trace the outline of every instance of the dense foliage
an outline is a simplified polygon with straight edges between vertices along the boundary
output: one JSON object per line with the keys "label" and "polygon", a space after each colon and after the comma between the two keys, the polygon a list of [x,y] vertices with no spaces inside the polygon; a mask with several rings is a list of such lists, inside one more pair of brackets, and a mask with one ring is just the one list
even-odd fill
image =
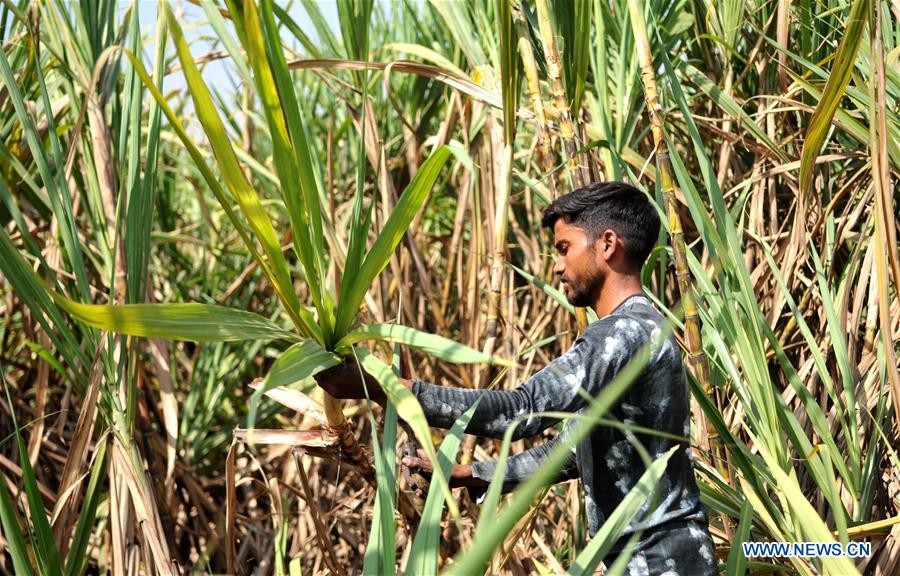
{"label": "dense foliage", "polygon": [[[458,386],[511,388],[568,348],[589,317],[569,306],[553,285],[551,239],[539,226],[542,207],[587,180],[628,180],[655,199],[666,224],[643,272],[644,283],[684,346],[695,403],[692,445],[722,572],[900,573],[900,374],[900,259],[897,240],[900,160],[900,5],[890,1],[521,0],[348,1],[326,6],[304,0],[297,6],[237,0],[159,7],[148,22],[137,2],[10,1],[0,4],[0,321],[0,572],[25,574],[229,572],[259,573],[436,573],[586,573],[597,565],[632,514],[649,498],[667,455],[652,464],[617,516],[589,541],[575,482],[544,489],[536,477],[499,505],[495,490],[481,507],[446,487],[446,466],[456,458],[497,458],[530,443],[475,442],[461,434],[465,417],[446,436],[436,436],[396,374]],[[353,353],[389,392],[389,408],[321,397],[310,376]],[[821,541],[871,540],[871,558],[745,559],[739,543],[750,540]],[[411,496],[393,455],[407,442],[417,442],[444,466],[424,503]],[[586,413],[587,424],[624,426],[602,417],[639,365],[634,365]],[[204,80],[211,62],[225,70],[232,90]]]}

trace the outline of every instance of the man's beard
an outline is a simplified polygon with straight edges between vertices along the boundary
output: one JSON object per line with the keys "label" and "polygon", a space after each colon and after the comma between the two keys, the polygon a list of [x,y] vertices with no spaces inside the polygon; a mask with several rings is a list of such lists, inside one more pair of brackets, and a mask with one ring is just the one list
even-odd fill
{"label": "man's beard", "polygon": [[594,305],[596,297],[602,284],[602,279],[596,279],[595,281],[577,285],[567,282],[568,290],[566,293],[566,298],[569,304],[576,307],[590,307]]}

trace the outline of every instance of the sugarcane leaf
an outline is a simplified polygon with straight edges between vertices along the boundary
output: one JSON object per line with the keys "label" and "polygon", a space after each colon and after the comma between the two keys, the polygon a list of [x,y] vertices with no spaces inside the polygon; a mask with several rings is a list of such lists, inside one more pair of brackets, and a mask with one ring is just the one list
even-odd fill
{"label": "sugarcane leaf", "polygon": [[[831,530],[824,522],[817,511],[809,502],[798,483],[796,475],[793,471],[785,472],[766,448],[758,451],[765,461],[768,469],[774,477],[775,483],[786,507],[790,509],[790,516],[797,525],[795,535],[807,541],[826,542],[836,542]],[[860,574],[853,561],[847,557],[829,556],[820,557],[824,573],[854,575]]]}
{"label": "sugarcane leaf", "polygon": [[440,16],[443,20],[446,28],[453,37],[457,45],[465,54],[471,68],[475,68],[489,64],[488,59],[484,52],[482,45],[477,36],[477,29],[474,25],[468,9],[468,3],[451,0],[431,0],[431,6]]}
{"label": "sugarcane leaf", "polygon": [[395,51],[413,55],[464,78],[468,75],[443,55],[435,51],[422,45],[402,42],[391,42],[383,46],[382,49]]}
{"label": "sugarcane leaf", "polygon": [[293,345],[280,355],[268,372],[263,385],[256,392],[261,395],[266,391],[279,386],[287,386],[308,378],[321,371],[334,366],[340,363],[340,357],[326,350],[314,340],[306,340]]}
{"label": "sugarcane leaf", "polygon": [[517,125],[516,118],[518,107],[519,85],[519,71],[517,47],[517,38],[513,21],[511,0],[497,0],[497,15],[499,31],[500,55],[500,67],[501,89],[503,102],[504,140],[507,145],[512,145],[515,139]]}
{"label": "sugarcane leaf", "polygon": [[669,459],[680,446],[674,446],[653,462],[645,471],[637,482],[617,506],[585,548],[579,553],[567,574],[593,574],[600,562],[619,539],[645,503],[649,501],[664,473]]}
{"label": "sugarcane leaf", "polygon": [[864,34],[869,17],[870,9],[870,0],[854,0],[851,6],[849,16],[840,41],[824,91],[809,122],[801,153],[800,166],[800,194],[806,194],[812,182],[813,170],[815,163],[826,137],[832,126],[832,119],[839,105],[851,77],[859,46]]}
{"label": "sugarcane leaf", "polygon": [[485,354],[479,351],[441,336],[427,333],[406,326],[395,324],[371,324],[356,329],[349,333],[341,339],[338,346],[351,346],[357,343],[368,340],[386,341],[400,343],[418,349],[442,360],[457,363],[489,363],[507,366],[511,365],[510,361]]}
{"label": "sugarcane leaf", "polygon": [[322,13],[317,2],[313,0],[302,0],[304,11],[315,27],[317,37],[319,41],[325,43],[330,54],[337,57],[341,52],[339,48],[340,44],[339,40],[336,36],[332,27]]}
{"label": "sugarcane leaf", "polygon": [[726,572],[728,574],[744,574],[746,569],[747,560],[742,551],[742,544],[748,540],[753,518],[753,508],[749,499],[744,499],[741,506],[740,514],[731,550],[728,557]]}
{"label": "sugarcane leaf", "polygon": [[82,304],[52,293],[57,304],[74,318],[92,327],[133,336],[189,341],[208,342],[284,339],[297,340],[297,336],[258,314],[216,305],[194,303],[111,305]]}
{"label": "sugarcane leaf", "polygon": [[260,14],[252,3],[244,5],[243,15],[247,54],[254,71],[254,76],[269,128],[273,147],[273,162],[290,220],[294,250],[302,264],[306,280],[315,305],[326,346],[331,344],[333,321],[333,302],[324,284],[325,276],[322,213],[319,202],[320,194],[314,156],[310,151],[294,85],[285,61],[279,31],[275,24],[271,0],[260,3]]}
{"label": "sugarcane leaf", "polygon": [[[570,304],[563,292],[557,289],[535,276],[508,262],[504,262],[505,265],[513,270],[518,274],[543,291],[548,296],[571,314],[575,315],[575,307]],[[589,307],[586,307],[586,314],[589,322],[594,322],[599,319],[595,311]]]}
{"label": "sugarcane leaf", "polygon": [[280,355],[270,369],[264,380],[263,385],[258,387],[250,397],[247,421],[247,428],[253,429],[256,419],[259,402],[266,392],[276,387],[289,385],[311,377],[324,370],[340,364],[341,360],[338,356],[322,347],[318,342],[312,339],[308,339],[293,345]]}
{"label": "sugarcane leaf", "polygon": [[0,377],[5,391],[19,454],[21,471],[21,478],[27,501],[32,530],[32,545],[35,555],[39,573],[43,575],[56,576],[62,576],[62,569],[55,540],[53,536],[35,474],[30,462],[27,445],[22,436],[15,414],[15,409],[7,382],[4,378]]}
{"label": "sugarcane leaf", "polygon": [[[419,525],[415,535],[407,563],[407,573],[425,576],[437,575],[440,549],[441,524],[444,496],[433,483],[429,488]],[[449,479],[463,433],[480,402],[480,397],[467,411],[461,414],[442,441],[437,454],[439,466],[442,474]]]}
{"label": "sugarcane leaf", "polygon": [[345,269],[341,286],[341,293],[335,325],[335,335],[340,336],[346,334],[366,293],[378,275],[388,263],[394,250],[418,211],[424,203],[439,174],[450,154],[446,146],[441,146],[420,166],[415,176],[400,198],[378,237],[359,269]]}
{"label": "sugarcane leaf", "polygon": [[[433,463],[437,463],[437,457],[435,452],[427,419],[418,401],[413,395],[400,381],[388,365],[364,348],[354,348],[354,352],[364,370],[369,374],[374,377],[383,389],[389,401],[395,405],[399,417],[408,423],[429,460]],[[454,518],[459,519],[458,508],[453,498],[446,478],[436,465],[431,482],[436,482],[440,487],[447,501],[450,512]]]}
{"label": "sugarcane leaf", "polygon": [[557,34],[557,42],[561,41],[561,52],[562,76],[565,84],[567,97],[573,111],[580,110],[586,83],[591,43],[592,0],[554,0],[550,5]]}
{"label": "sugarcane leaf", "polygon": [[0,80],[5,90],[5,99],[10,102],[15,112],[15,118],[20,125],[55,215],[62,245],[74,272],[79,295],[85,299],[91,297],[83,253],[82,246],[78,239],[78,230],[74,215],[71,196],[60,169],[54,170],[52,166],[63,166],[63,160],[47,89],[44,80],[43,67],[39,65],[33,67],[42,88],[38,92],[45,111],[48,125],[47,134],[52,148],[49,154],[44,148],[43,139],[31,117],[19,87],[20,83],[11,67],[5,50],[0,50]]}
{"label": "sugarcane leaf", "polygon": [[[83,366],[90,364],[90,360],[80,346],[77,337],[64,320],[64,316],[60,310],[49,295],[46,283],[33,270],[12,242],[5,230],[0,230],[0,271],[32,313],[57,350],[62,354],[67,364],[74,367],[79,363]],[[80,378],[80,373],[76,373],[76,378]]]}
{"label": "sugarcane leaf", "polygon": [[74,576],[84,574],[89,557],[87,550],[102,494],[103,481],[107,473],[106,460],[107,442],[98,442],[90,477],[69,549],[65,561],[65,576]]}
{"label": "sugarcane leaf", "polygon": [[14,502],[10,495],[5,482],[0,482],[0,524],[12,560],[12,564],[16,574],[28,576],[33,574],[32,568],[29,558],[29,554]]}
{"label": "sugarcane leaf", "polygon": [[728,114],[738,121],[742,127],[746,129],[769,148],[783,162],[788,162],[789,158],[779,145],[770,138],[743,109],[734,99],[722,90],[702,72],[690,64],[686,64],[683,69],[688,78]]}
{"label": "sugarcane leaf", "polygon": [[225,183],[239,205],[264,253],[270,268],[270,279],[285,308],[300,329],[310,330],[310,326],[300,320],[301,305],[292,284],[286,261],[272,223],[264,210],[257,194],[242,171],[229,138],[207,87],[197,68],[182,30],[168,3],[162,3],[162,8],[166,14],[173,42],[182,67],[185,81],[194,101],[194,108],[207,136]]}
{"label": "sugarcane leaf", "polygon": [[[368,574],[381,574],[390,575],[395,573],[396,553],[396,527],[393,520],[396,506],[395,494],[397,487],[395,480],[395,472],[396,458],[394,452],[396,442],[398,419],[397,410],[393,403],[388,402],[385,411],[382,442],[378,441],[377,436],[373,436],[373,449],[376,466],[376,509],[373,515],[369,540],[365,551],[363,573]],[[378,429],[370,410],[369,417],[373,430]],[[407,574],[416,573],[407,567]],[[397,367],[393,367],[396,373]]]}

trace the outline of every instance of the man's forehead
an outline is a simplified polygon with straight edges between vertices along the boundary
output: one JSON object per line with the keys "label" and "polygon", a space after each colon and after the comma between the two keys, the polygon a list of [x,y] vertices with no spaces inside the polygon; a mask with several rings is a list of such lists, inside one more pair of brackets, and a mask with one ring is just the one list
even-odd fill
{"label": "man's forehead", "polygon": [[580,238],[586,237],[586,231],[576,225],[566,222],[562,217],[555,222],[553,230],[555,243],[565,240],[571,241]]}

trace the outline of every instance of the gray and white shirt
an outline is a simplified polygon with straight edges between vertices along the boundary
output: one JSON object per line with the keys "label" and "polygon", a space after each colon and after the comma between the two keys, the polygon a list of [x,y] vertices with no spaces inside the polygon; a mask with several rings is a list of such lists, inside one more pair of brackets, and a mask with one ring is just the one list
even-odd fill
{"label": "gray and white shirt", "polygon": [[[646,342],[658,339],[666,321],[645,295],[633,295],[622,302],[613,312],[589,325],[568,351],[512,391],[475,390],[438,386],[415,379],[412,388],[431,426],[449,428],[479,397],[483,397],[465,432],[501,439],[511,423],[520,418],[513,439],[532,437],[560,420],[538,414],[544,412],[580,413],[589,403],[588,397],[595,398]],[[633,440],[640,443],[653,460],[677,444],[661,482],[657,508],[648,513],[650,502],[644,506],[613,550],[614,554],[633,532],[644,529],[646,534],[686,525],[703,526],[701,542],[696,543],[712,558],[712,543],[706,530],[707,510],[701,502],[693,473],[690,443],[663,437],[598,425],[577,445],[556,480],[582,479],[589,532],[593,536],[646,469]],[[605,416],[623,423],[690,438],[690,397],[680,352],[673,335],[656,343],[650,362]],[[504,478],[504,491],[509,491],[536,470],[569,428],[577,423],[569,420],[561,433],[546,443],[509,458]],[[473,476],[489,481],[494,477],[495,461],[473,463]]]}

